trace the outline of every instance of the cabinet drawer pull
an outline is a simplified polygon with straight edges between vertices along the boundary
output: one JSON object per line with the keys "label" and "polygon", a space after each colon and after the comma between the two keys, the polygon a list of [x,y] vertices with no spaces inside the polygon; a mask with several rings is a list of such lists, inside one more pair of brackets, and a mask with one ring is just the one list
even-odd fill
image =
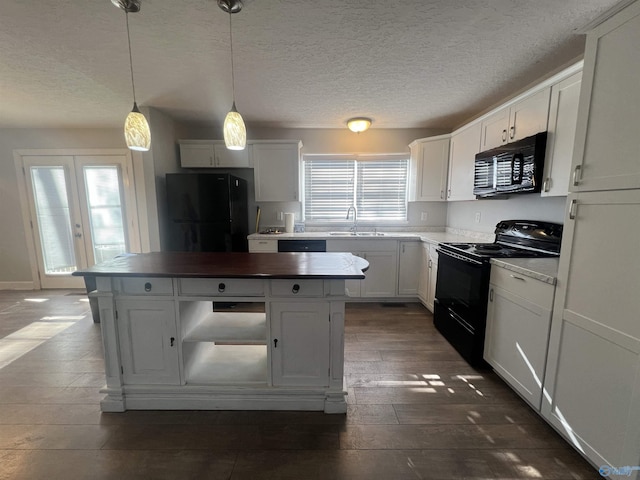
{"label": "cabinet drawer pull", "polygon": [[524,278],[511,274],[510,277],[514,278],[514,279],[522,281],[527,281]]}
{"label": "cabinet drawer pull", "polygon": [[176,337],[171,337],[170,340],[170,346],[172,347],[174,346],[175,338]]}
{"label": "cabinet drawer pull", "polygon": [[274,348],[277,348],[277,345],[278,339],[274,339]]}
{"label": "cabinet drawer pull", "polygon": [[294,284],[292,288],[292,293],[295,294],[299,293],[300,289],[300,285],[298,284]]}
{"label": "cabinet drawer pull", "polygon": [[218,292],[222,292],[221,293],[225,291],[226,287],[227,286],[223,283],[219,283],[218,288]]}
{"label": "cabinet drawer pull", "polygon": [[144,285],[144,288],[145,292],[150,292],[152,289],[152,284],[150,282],[146,282]]}
{"label": "cabinet drawer pull", "polygon": [[489,299],[492,303],[494,299],[494,290],[492,289],[490,290]]}
{"label": "cabinet drawer pull", "polygon": [[548,177],[544,179],[543,186],[543,190],[544,192],[548,192],[549,190],[549,186],[550,180]]}

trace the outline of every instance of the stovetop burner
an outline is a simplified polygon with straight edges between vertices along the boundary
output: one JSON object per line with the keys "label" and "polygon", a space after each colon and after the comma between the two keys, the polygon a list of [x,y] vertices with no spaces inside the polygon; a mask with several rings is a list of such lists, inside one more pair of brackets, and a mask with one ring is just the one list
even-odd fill
{"label": "stovetop burner", "polygon": [[488,262],[490,258],[545,257],[559,255],[562,232],[562,225],[548,222],[513,220],[499,222],[495,229],[496,241],[492,243],[444,243],[439,246],[443,252],[450,252],[479,261]]}

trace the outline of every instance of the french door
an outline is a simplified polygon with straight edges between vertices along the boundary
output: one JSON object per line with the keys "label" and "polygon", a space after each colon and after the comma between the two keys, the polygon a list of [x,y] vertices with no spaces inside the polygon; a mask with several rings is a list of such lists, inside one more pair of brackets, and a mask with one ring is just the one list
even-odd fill
{"label": "french door", "polygon": [[74,271],[111,259],[120,254],[131,251],[139,251],[139,244],[133,191],[128,176],[127,157],[123,155],[71,156],[62,155],[22,156],[29,208],[39,279],[41,288],[80,288],[84,286],[83,278],[71,276]]}

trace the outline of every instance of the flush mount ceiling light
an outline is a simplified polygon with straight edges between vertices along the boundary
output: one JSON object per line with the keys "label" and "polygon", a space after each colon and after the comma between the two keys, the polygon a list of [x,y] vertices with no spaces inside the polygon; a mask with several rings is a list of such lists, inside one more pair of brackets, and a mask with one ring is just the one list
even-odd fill
{"label": "flush mount ceiling light", "polygon": [[246,145],[246,128],[242,117],[236,108],[235,101],[235,85],[233,55],[232,19],[232,14],[240,12],[243,6],[242,0],[218,0],[218,5],[220,9],[229,14],[229,25],[230,39],[231,61],[232,91],[232,108],[226,116],[223,127],[223,132],[226,148],[232,150],[243,150]]}
{"label": "flush mount ceiling light", "polygon": [[136,102],[135,89],[132,60],[131,46],[128,17],[128,13],[136,13],[140,11],[140,0],[110,0],[113,4],[125,12],[127,31],[131,78],[133,95],[133,108],[125,120],[124,133],[126,142],[129,149],[137,151],[148,151],[150,148],[150,141],[151,137],[149,125],[145,117],[139,110]]}
{"label": "flush mount ceiling light", "polygon": [[356,133],[359,133],[367,130],[370,126],[372,122],[371,118],[361,117],[355,117],[357,118],[352,118],[347,121],[347,125],[350,130]]}

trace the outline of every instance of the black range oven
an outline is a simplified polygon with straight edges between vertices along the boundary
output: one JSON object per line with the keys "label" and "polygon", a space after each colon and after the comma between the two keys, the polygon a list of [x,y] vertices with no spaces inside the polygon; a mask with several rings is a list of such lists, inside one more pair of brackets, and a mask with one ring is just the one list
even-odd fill
{"label": "black range oven", "polygon": [[479,367],[487,366],[483,359],[484,342],[490,274],[490,258],[541,257],[559,255],[562,232],[562,225],[548,222],[513,220],[499,222],[496,228],[496,241],[492,243],[477,244],[467,243],[441,243],[438,249],[438,267],[434,311],[434,325],[470,364]]}

